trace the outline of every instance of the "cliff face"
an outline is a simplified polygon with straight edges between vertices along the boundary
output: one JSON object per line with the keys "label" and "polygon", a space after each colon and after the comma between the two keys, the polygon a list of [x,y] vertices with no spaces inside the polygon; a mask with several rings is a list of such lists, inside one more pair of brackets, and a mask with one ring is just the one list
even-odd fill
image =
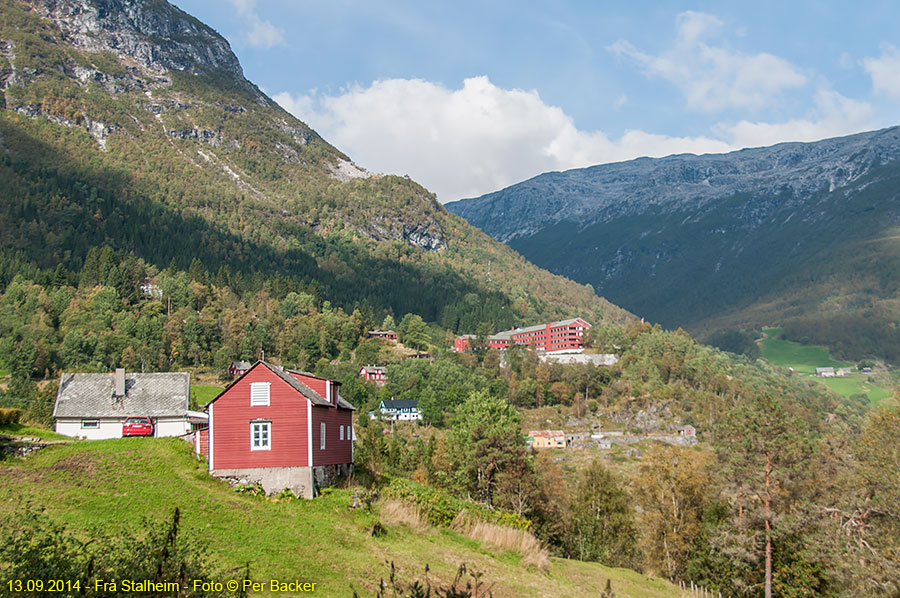
{"label": "cliff face", "polygon": [[162,0],[31,0],[29,3],[36,13],[53,21],[62,33],[62,41],[82,51],[95,52],[108,51],[132,63],[146,72],[161,75],[172,69],[191,73],[221,71],[239,80],[243,80],[242,70],[227,41],[213,30],[196,19]]}
{"label": "cliff face", "polygon": [[504,242],[529,237],[558,222],[569,221],[585,227],[627,216],[639,216],[648,212],[683,213],[715,209],[716,204],[733,197],[745,195],[746,216],[743,224],[751,228],[760,225],[765,218],[769,199],[790,195],[792,203],[799,205],[852,185],[877,167],[900,159],[900,127],[812,143],[787,143],[765,148],[748,149],[721,155],[679,155],[656,159],[647,158],[562,172],[548,173],[484,196],[446,204],[448,210],[463,217],[495,238]]}

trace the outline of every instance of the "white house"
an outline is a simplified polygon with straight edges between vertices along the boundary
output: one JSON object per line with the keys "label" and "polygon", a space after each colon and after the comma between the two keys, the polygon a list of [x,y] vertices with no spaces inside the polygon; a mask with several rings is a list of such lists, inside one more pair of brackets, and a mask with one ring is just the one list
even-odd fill
{"label": "white house", "polygon": [[391,420],[406,421],[421,420],[422,416],[418,408],[418,401],[414,400],[398,400],[393,399],[389,400],[382,400],[379,406],[382,418]]}
{"label": "white house", "polygon": [[207,422],[207,414],[189,410],[190,374],[185,372],[159,373],[136,373],[126,374],[124,369],[117,369],[115,373],[65,373],[61,375],[58,393],[53,413],[56,423],[56,432],[67,436],[94,439],[118,438],[122,436],[122,425],[128,416],[149,416],[155,422],[155,437],[188,435],[194,428]]}

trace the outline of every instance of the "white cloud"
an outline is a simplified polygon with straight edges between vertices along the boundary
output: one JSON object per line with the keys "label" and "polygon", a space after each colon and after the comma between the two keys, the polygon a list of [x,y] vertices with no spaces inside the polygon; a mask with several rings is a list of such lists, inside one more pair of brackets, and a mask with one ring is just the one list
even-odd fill
{"label": "white cloud", "polygon": [[702,153],[726,151],[734,148],[726,142],[705,137],[673,137],[632,130],[613,140],[601,132],[582,132],[560,108],[545,104],[536,91],[500,89],[483,76],[466,79],[460,89],[449,89],[441,85],[418,79],[392,79],[376,81],[368,87],[354,86],[335,96],[292,96],[284,92],[273,98],[368,170],[410,175],[436,193],[442,202],[485,194],[546,171],[574,168],[644,156],[659,156],[685,152]]}
{"label": "white cloud", "polygon": [[787,61],[769,53],[747,54],[707,43],[722,29],[723,23],[713,15],[689,11],[677,16],[677,36],[673,47],[657,55],[643,53],[628,41],[620,40],[607,47],[610,52],[634,61],[646,75],[660,77],[674,84],[682,91],[690,108],[704,112],[715,112],[731,108],[758,109],[772,105],[784,91],[801,87],[807,83],[807,77]]}
{"label": "white cloud", "polygon": [[713,128],[720,136],[726,138],[736,147],[759,147],[786,141],[813,141],[850,134],[875,127],[872,108],[869,103],[849,98],[827,88],[820,88],[814,96],[815,107],[806,117],[793,119],[779,123],[754,122],[743,120],[734,124],[720,124]]}
{"label": "white cloud", "polygon": [[877,58],[865,58],[863,62],[864,69],[871,75],[874,92],[884,93],[894,98],[900,99],[900,51],[894,46],[890,44],[883,44],[881,48],[881,55]]}
{"label": "white cloud", "polygon": [[229,0],[245,23],[248,29],[242,35],[243,40],[251,46],[256,48],[267,49],[277,46],[285,45],[286,41],[283,30],[270,22],[261,18],[258,14],[256,8],[256,0]]}
{"label": "white cloud", "polygon": [[368,170],[409,175],[434,192],[442,202],[485,194],[542,173],[630,159],[642,156],[658,157],[678,153],[715,153],[788,141],[812,141],[872,128],[873,109],[868,103],[848,98],[830,89],[823,81],[814,97],[814,107],[804,116],[777,123],[745,120],[715,124],[708,136],[678,137],[631,129],[615,139],[600,131],[582,131],[561,108],[545,104],[536,91],[499,88],[483,76],[466,79],[458,90],[420,79],[391,79],[376,81],[367,87],[355,85],[334,96],[315,93],[308,95],[275,94],[275,100]]}

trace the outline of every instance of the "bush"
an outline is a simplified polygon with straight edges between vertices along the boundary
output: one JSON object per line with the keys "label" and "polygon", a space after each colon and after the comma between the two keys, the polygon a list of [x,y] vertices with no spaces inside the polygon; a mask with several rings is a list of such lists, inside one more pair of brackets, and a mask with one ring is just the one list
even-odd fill
{"label": "bush", "polygon": [[[0,523],[0,578],[28,580],[64,579],[79,584],[78,595],[91,596],[117,595],[100,586],[93,586],[92,581],[97,578],[110,580],[124,578],[179,583],[185,588],[180,597],[236,595],[229,592],[195,592],[187,579],[240,578],[242,573],[219,571],[191,534],[181,533],[180,512],[176,508],[172,520],[161,525],[145,520],[143,533],[133,536],[121,533],[111,536],[93,529],[90,541],[85,542],[62,526],[52,522],[43,512],[26,509],[6,516]],[[243,573],[245,580],[250,575],[246,568]]]}
{"label": "bush", "polygon": [[393,498],[414,503],[423,517],[433,526],[450,527],[459,514],[464,512],[479,520],[518,529],[527,530],[531,529],[531,521],[515,513],[498,509],[491,509],[480,504],[460,499],[440,490],[402,478],[396,478],[385,488],[385,494]]}
{"label": "bush", "polygon": [[19,423],[24,410],[12,408],[0,408],[0,425]]}

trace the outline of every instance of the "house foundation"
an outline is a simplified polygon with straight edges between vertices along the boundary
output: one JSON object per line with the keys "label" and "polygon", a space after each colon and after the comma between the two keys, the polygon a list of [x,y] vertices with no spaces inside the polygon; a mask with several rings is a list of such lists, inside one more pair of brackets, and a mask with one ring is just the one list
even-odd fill
{"label": "house foundation", "polygon": [[318,489],[329,486],[342,477],[349,475],[351,464],[330,465],[309,467],[281,467],[230,469],[216,469],[210,473],[216,478],[234,480],[241,484],[260,484],[267,495],[278,494],[286,488],[301,498],[312,499],[318,493]]}

